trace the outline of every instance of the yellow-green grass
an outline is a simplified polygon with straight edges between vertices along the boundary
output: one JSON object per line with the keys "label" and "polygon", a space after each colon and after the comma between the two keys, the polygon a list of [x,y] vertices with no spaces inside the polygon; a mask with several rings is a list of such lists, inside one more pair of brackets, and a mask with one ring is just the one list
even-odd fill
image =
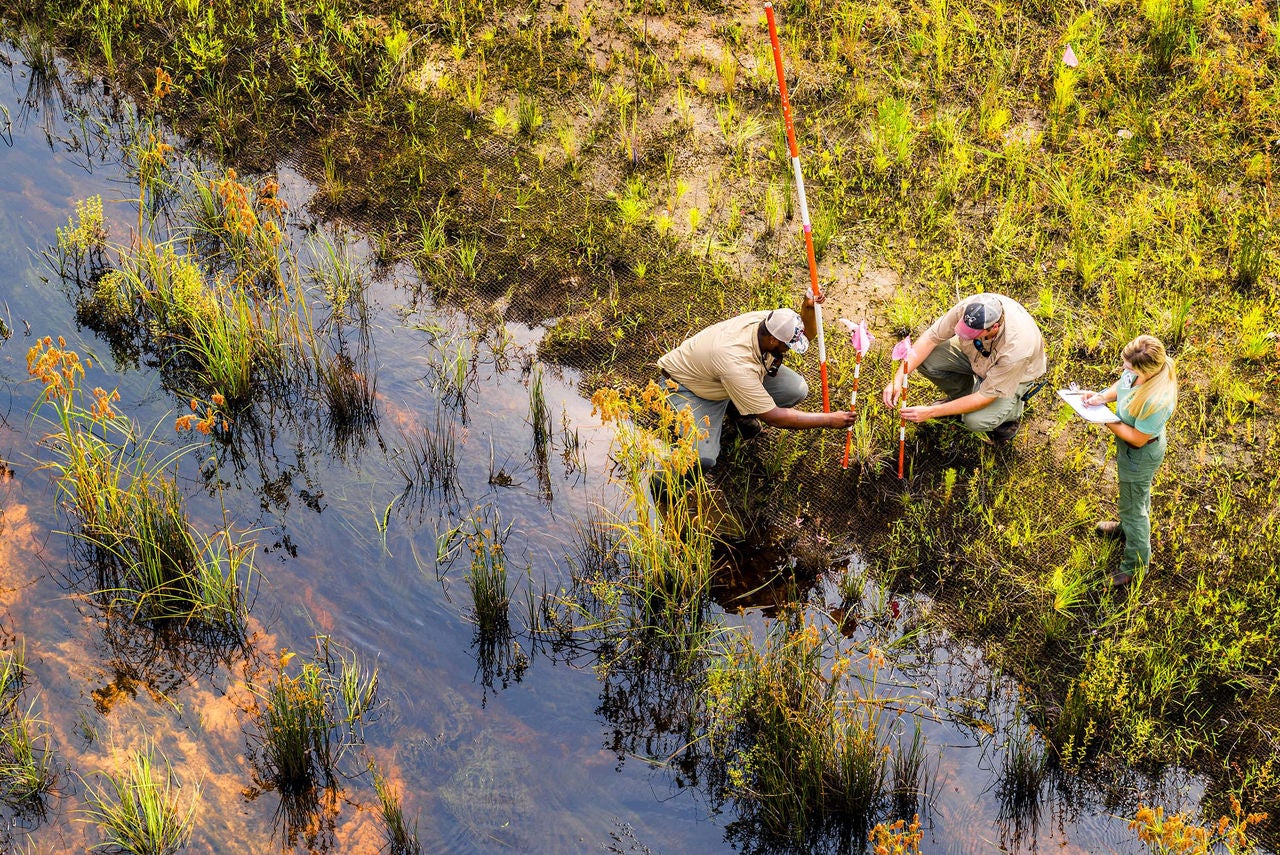
{"label": "yellow-green grass", "polygon": [[163,769],[156,763],[154,747],[148,744],[129,755],[125,769],[101,774],[106,780],[101,786],[86,785],[86,806],[81,810],[82,820],[98,826],[103,840],[93,848],[111,849],[136,855],[172,855],[183,850],[191,836],[200,802],[200,783],[180,784],[168,760],[162,756]]}

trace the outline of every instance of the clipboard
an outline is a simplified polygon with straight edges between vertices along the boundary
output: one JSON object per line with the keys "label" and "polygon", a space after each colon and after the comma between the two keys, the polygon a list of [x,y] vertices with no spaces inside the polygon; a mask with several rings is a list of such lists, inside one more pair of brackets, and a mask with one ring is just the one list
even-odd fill
{"label": "clipboard", "polygon": [[1083,403],[1083,396],[1091,393],[1086,390],[1075,390],[1067,388],[1057,390],[1058,396],[1064,401],[1071,406],[1077,415],[1089,422],[1100,424],[1120,422],[1121,420],[1106,404],[1089,406]]}

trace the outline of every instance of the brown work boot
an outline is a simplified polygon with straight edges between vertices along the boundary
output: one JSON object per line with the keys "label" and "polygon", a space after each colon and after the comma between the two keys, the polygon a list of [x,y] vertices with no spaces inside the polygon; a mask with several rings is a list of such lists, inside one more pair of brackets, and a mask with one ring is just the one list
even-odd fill
{"label": "brown work boot", "polygon": [[1003,423],[990,431],[990,435],[996,442],[1009,442],[1015,437],[1020,428],[1020,420],[1012,420]]}
{"label": "brown work boot", "polygon": [[755,439],[763,433],[766,427],[762,421],[756,416],[741,416],[734,420],[733,425],[741,439],[745,441],[750,441]]}
{"label": "brown work boot", "polygon": [[1119,522],[1112,520],[1105,520],[1096,522],[1095,531],[1099,536],[1106,538],[1119,539],[1123,538],[1123,532]]}
{"label": "brown work boot", "polygon": [[1109,589],[1116,589],[1123,588],[1129,585],[1132,580],[1132,575],[1128,573],[1120,572],[1113,573],[1104,585]]}

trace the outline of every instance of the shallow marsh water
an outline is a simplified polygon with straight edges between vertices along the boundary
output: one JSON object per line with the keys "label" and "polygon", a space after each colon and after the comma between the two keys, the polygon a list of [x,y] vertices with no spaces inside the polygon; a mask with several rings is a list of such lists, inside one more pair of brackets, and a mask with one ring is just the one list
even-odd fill
{"label": "shallow marsh water", "polygon": [[[204,659],[161,649],[136,629],[104,625],[99,612],[73,595],[67,583],[68,545],[48,470],[39,469],[31,410],[37,389],[26,380],[24,357],[35,336],[65,335],[70,348],[96,357],[87,385],[118,386],[127,412],[145,431],[157,423],[165,436],[185,400],[163,389],[155,369],[116,366],[105,343],[76,325],[73,305],[47,276],[37,255],[84,197],[102,194],[113,240],[128,240],[133,186],[114,141],[91,132],[102,106],[64,83],[68,101],[27,101],[29,74],[16,50],[3,46],[14,68],[0,80],[0,100],[12,117],[12,133],[0,150],[0,279],[11,338],[0,346],[0,374],[6,395],[0,455],[12,473],[0,485],[3,519],[0,631],[7,644],[22,641],[33,677],[26,696],[48,726],[59,779],[47,818],[12,817],[10,837],[40,852],[81,851],[98,839],[96,829],[75,820],[85,787],[146,735],[163,750],[185,783],[202,782],[203,802],[191,851],[260,852],[275,848],[356,853],[379,851],[381,833],[372,786],[360,756],[372,757],[402,792],[405,811],[428,852],[594,852],[708,853],[733,851],[726,837],[733,810],[715,815],[703,792],[680,786],[674,772],[613,751],[592,661],[556,661],[524,642],[531,661],[520,679],[484,681],[478,669],[462,565],[436,566],[437,537],[481,509],[512,527],[506,546],[518,582],[516,598],[567,584],[574,531],[592,503],[618,504],[608,480],[609,438],[567,374],[545,373],[556,447],[542,476],[534,460],[525,361],[541,330],[509,325],[507,346],[493,332],[475,337],[465,315],[410,299],[417,275],[403,267],[373,275],[371,263],[359,262],[368,287],[367,371],[376,377],[377,419],[369,431],[341,442],[304,421],[269,423],[258,453],[222,462],[216,473],[232,523],[253,531],[258,548],[249,651]],[[1002,816],[998,787],[1008,728],[1017,728],[1017,688],[989,670],[978,653],[937,631],[919,633],[876,678],[879,689],[918,710],[931,772],[923,812],[925,853],[1036,851],[1136,853],[1144,850],[1084,781],[1046,793],[1037,821]],[[383,708],[366,731],[367,746],[349,756],[331,825],[289,843],[277,820],[277,796],[255,790],[245,746],[251,727],[245,681],[286,649],[309,653],[320,634],[379,667]],[[408,435],[441,425],[456,432],[458,495],[445,502],[437,490],[400,502],[403,481],[392,460]],[[903,601],[895,617],[867,583],[858,635],[894,641],[928,609],[928,603]],[[313,188],[287,166],[279,167],[282,195],[290,204],[299,248],[315,243],[305,208]],[[207,532],[221,523],[219,501],[191,464],[183,469],[193,519]],[[1195,806],[1199,782],[1174,773],[1146,795],[1171,810]],[[476,357],[464,401],[450,400],[437,376],[462,348]],[[769,617],[754,607],[728,621],[760,635]],[[563,459],[562,419],[578,434],[580,451]],[[364,260],[367,247],[340,232],[331,238]],[[1122,807],[1131,812],[1147,782],[1136,779]],[[909,739],[912,716],[893,725]],[[841,599],[834,589],[821,592],[827,604]],[[494,355],[510,346],[509,363]]]}

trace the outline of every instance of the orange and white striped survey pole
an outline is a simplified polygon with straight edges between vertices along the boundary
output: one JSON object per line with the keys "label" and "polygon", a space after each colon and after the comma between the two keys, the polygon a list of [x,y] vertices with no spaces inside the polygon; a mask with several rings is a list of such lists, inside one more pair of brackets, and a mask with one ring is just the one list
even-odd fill
{"label": "orange and white striped survey pole", "polygon": [[[782,109],[792,166],[796,184],[806,246],[812,296],[816,300],[821,296],[812,232],[798,150],[786,85],[781,52],[772,2],[765,2],[764,7],[767,20],[781,100]],[[830,412],[827,363],[821,304],[815,303],[815,314],[822,392],[823,412]]]}

